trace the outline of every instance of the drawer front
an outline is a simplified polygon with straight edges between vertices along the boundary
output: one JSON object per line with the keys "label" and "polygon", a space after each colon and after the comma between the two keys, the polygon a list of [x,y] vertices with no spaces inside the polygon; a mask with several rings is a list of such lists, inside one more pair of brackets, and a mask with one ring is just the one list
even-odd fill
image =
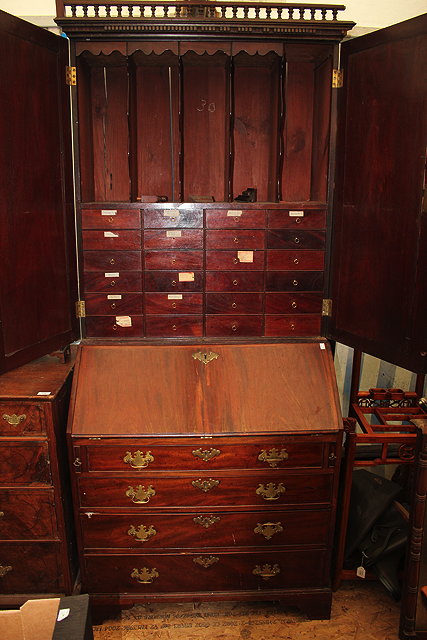
{"label": "drawer front", "polygon": [[113,210],[91,209],[82,209],[82,229],[101,229],[105,230],[112,229],[139,229],[141,226],[141,211],[137,209],[123,209]]}
{"label": "drawer front", "polygon": [[118,294],[92,293],[85,294],[86,315],[91,315],[142,315],[142,298],[141,294],[129,293]]}
{"label": "drawer front", "polygon": [[149,210],[144,210],[144,228],[203,228],[203,211],[201,210],[176,209],[170,208],[171,209]]}
{"label": "drawer front", "polygon": [[196,336],[198,337],[203,335],[203,320],[202,316],[192,315],[169,315],[167,316],[157,315],[146,317],[146,333],[147,337],[176,336]]}
{"label": "drawer front", "polygon": [[208,293],[206,296],[206,312],[209,314],[233,314],[238,313],[257,314],[262,313],[262,294],[254,293],[224,293]]}
{"label": "drawer front", "polygon": [[90,271],[107,272],[116,270],[119,271],[140,271],[142,267],[141,251],[85,251],[83,254],[83,263],[85,272]]}
{"label": "drawer front", "polygon": [[268,250],[267,255],[267,270],[322,270],[324,267],[324,251],[292,250]]}
{"label": "drawer front", "polygon": [[272,249],[304,249],[321,250],[325,248],[325,231],[306,231],[297,229],[295,230],[276,230],[267,232],[267,248]]}
{"label": "drawer front", "polygon": [[103,477],[83,476],[79,478],[80,498],[81,506],[85,508],[125,507],[142,510],[169,507],[224,507],[273,505],[277,507],[288,505],[317,504],[328,504],[331,498],[331,489],[332,477],[331,473],[303,474],[266,473],[262,475],[253,474],[233,476],[224,476],[218,472],[210,475],[192,475],[184,477],[163,477],[137,474],[121,477]]}
{"label": "drawer front", "polygon": [[149,594],[159,592],[182,592],[247,590],[256,591],[288,588],[317,587],[326,586],[327,552],[319,550],[273,552],[263,551],[250,552],[169,554],[155,555],[85,555],[84,588],[92,593],[101,592]]}
{"label": "drawer front", "polygon": [[59,565],[59,559],[60,551],[58,543],[47,542],[43,543],[2,543],[0,554],[0,593],[6,594],[23,593],[58,593],[63,587],[61,580],[62,571]]}
{"label": "drawer front", "polygon": [[235,270],[257,270],[262,271],[264,268],[264,263],[265,255],[264,251],[243,250],[223,251],[206,251],[206,269],[211,270],[222,270],[226,271]]}
{"label": "drawer front", "polygon": [[206,291],[219,292],[248,291],[263,291],[264,285],[264,274],[261,272],[245,272],[240,271],[236,272],[206,272]]}
{"label": "drawer front", "polygon": [[295,271],[280,271],[278,272],[268,272],[266,275],[266,289],[269,291],[322,291],[324,276],[322,271]]}
{"label": "drawer front", "polygon": [[3,443],[7,450],[7,456],[0,456],[0,476],[2,484],[14,483],[19,484],[40,483],[49,485],[51,481],[48,451],[48,442],[42,442],[32,441],[30,442],[8,442]]}
{"label": "drawer front", "polygon": [[46,430],[44,417],[44,413],[42,405],[11,402],[0,402],[0,436],[10,436],[14,437],[45,434]]}
{"label": "drawer front", "polygon": [[91,272],[86,273],[84,277],[85,291],[95,291],[99,292],[106,291],[122,291],[133,292],[142,291],[142,277],[141,272],[127,272],[112,271],[103,273]]}
{"label": "drawer front", "polygon": [[199,270],[203,268],[203,251],[184,251],[146,251],[144,256],[145,266],[146,269],[172,269],[195,270]]}
{"label": "drawer front", "polygon": [[206,228],[231,229],[237,228],[248,229],[255,228],[262,229],[265,227],[266,217],[265,211],[261,210],[245,210],[235,208],[237,209],[217,209],[206,210]]}
{"label": "drawer front", "polygon": [[55,506],[53,490],[49,489],[42,490],[27,488],[20,489],[0,489],[0,540],[32,540],[56,538],[56,521]]}
{"label": "drawer front", "polygon": [[263,317],[260,315],[206,315],[206,336],[261,336],[263,331]]}
{"label": "drawer front", "polygon": [[[313,229],[323,229],[326,225],[326,210],[300,210],[296,211],[290,210],[269,210],[267,214],[268,224],[268,228],[284,228]],[[303,215],[294,215],[297,213],[303,211]]]}
{"label": "drawer front", "polygon": [[317,546],[327,546],[329,538],[330,518],[330,510],[293,510],[270,513],[263,511],[244,513],[193,513],[182,515],[153,513],[140,515],[135,513],[115,515],[89,512],[80,514],[85,548],[123,548],[144,549],[169,548],[173,549],[244,546],[259,547],[312,545]]}
{"label": "drawer front", "polygon": [[145,274],[145,291],[167,291],[171,292],[176,291],[203,291],[203,271],[197,271],[183,272],[179,271],[147,271]]}
{"label": "drawer front", "polygon": [[85,251],[90,250],[104,250],[108,251],[129,250],[136,250],[141,249],[141,243],[142,233],[138,230],[120,230],[108,231],[86,230],[82,232],[83,248]]}
{"label": "drawer front", "polygon": [[113,315],[115,316],[89,316],[85,318],[86,332],[87,337],[140,337],[144,335],[143,322],[143,317],[138,315],[122,316]]}
{"label": "drawer front", "polygon": [[322,293],[266,293],[265,300],[265,312],[268,314],[313,313],[321,313],[322,307]]}
{"label": "drawer front", "polygon": [[144,249],[164,249],[168,250],[179,249],[203,249],[203,229],[189,229],[155,230],[147,229],[144,233]]}
{"label": "drawer front", "polygon": [[265,243],[265,232],[261,230],[208,230],[206,233],[206,247],[208,250],[217,249],[253,250],[258,249],[264,249]]}
{"label": "drawer front", "polygon": [[178,314],[201,314],[203,309],[203,294],[199,293],[181,293],[177,294],[157,293],[145,293],[145,310],[146,314],[163,314],[167,313]]}
{"label": "drawer front", "polygon": [[304,336],[319,336],[321,328],[321,317],[318,315],[283,315],[271,316],[267,315],[265,318],[265,335],[270,337],[291,335]]}

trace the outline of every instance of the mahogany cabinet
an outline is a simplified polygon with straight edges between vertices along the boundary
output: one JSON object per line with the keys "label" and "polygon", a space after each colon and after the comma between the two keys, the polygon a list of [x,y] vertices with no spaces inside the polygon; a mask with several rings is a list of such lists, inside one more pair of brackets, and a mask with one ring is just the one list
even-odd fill
{"label": "mahogany cabinet", "polygon": [[4,606],[21,604],[29,597],[42,594],[68,594],[72,592],[77,573],[77,563],[65,439],[65,430],[71,385],[72,364],[62,364],[57,358],[46,356],[0,377],[0,569],[0,603]]}

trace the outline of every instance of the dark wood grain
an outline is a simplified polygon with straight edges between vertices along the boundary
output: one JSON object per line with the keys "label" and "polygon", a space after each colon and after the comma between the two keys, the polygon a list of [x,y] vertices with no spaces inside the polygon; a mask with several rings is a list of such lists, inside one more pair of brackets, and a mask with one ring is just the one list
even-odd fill
{"label": "dark wood grain", "polygon": [[280,230],[268,231],[267,236],[267,247],[270,249],[313,249],[315,250],[324,249],[325,245],[325,231],[300,231],[299,228],[294,230]]}
{"label": "dark wood grain", "polygon": [[206,315],[206,336],[261,336],[263,333],[263,319],[262,315],[231,315]]}
{"label": "dark wood grain", "polygon": [[170,207],[158,210],[154,209],[145,209],[144,214],[144,228],[199,228],[203,226],[203,210],[193,210],[179,206],[174,208],[171,204]]}
{"label": "dark wood grain", "polygon": [[111,209],[107,208],[108,209],[82,209],[82,229],[101,229],[105,230],[112,229],[139,229],[141,225],[141,214],[139,210],[131,209],[112,209],[110,216],[106,213]]}
{"label": "dark wood grain", "polygon": [[320,313],[322,306],[322,294],[313,292],[309,293],[272,293],[268,292],[265,297],[265,310],[267,314],[311,313]]}
{"label": "dark wood grain", "polygon": [[222,314],[245,313],[254,314],[262,312],[262,308],[263,298],[262,294],[256,293],[206,293],[206,314],[214,314],[218,313]]}
{"label": "dark wood grain", "polygon": [[140,294],[130,293],[85,293],[85,300],[86,314],[91,316],[96,315],[142,315],[143,306],[142,305],[142,297]]}
{"label": "dark wood grain", "polygon": [[7,558],[6,565],[12,567],[0,581],[0,599],[2,594],[17,594],[22,593],[27,594],[60,593],[62,586],[58,549],[58,542],[35,543],[11,542],[1,544],[3,557]]}
{"label": "dark wood grain", "polygon": [[182,313],[187,314],[201,314],[203,309],[203,295],[200,293],[186,293],[174,294],[149,292],[145,294],[144,299],[146,314],[163,314],[167,313],[178,314]]}
{"label": "dark wood grain", "polygon": [[206,282],[205,287],[206,291],[227,292],[262,291],[264,287],[264,276],[263,272],[246,272],[242,271],[228,272],[223,271],[219,272],[214,272],[206,272]]}
{"label": "dark wood grain", "polygon": [[267,273],[266,278],[266,289],[269,291],[322,291],[323,285],[323,272],[319,271],[272,271]]}
{"label": "dark wood grain", "polygon": [[[86,230],[82,232],[83,246],[83,250],[106,250],[110,251],[125,250],[135,250],[141,248],[141,239],[142,235],[140,231],[134,230],[115,230],[110,232],[106,231],[90,230]],[[106,236],[109,233],[115,234],[112,236]]]}
{"label": "dark wood grain", "polygon": [[206,249],[210,250],[219,249],[237,249],[246,250],[263,249],[265,244],[265,233],[261,230],[257,231],[241,230],[215,230],[209,229],[206,233]]}
{"label": "dark wood grain", "polygon": [[130,326],[121,326],[116,319],[119,314],[112,316],[108,315],[100,316],[89,316],[85,318],[86,334],[89,337],[138,337],[142,337],[144,334],[144,330],[143,315],[130,315],[126,314],[130,320]]}
{"label": "dark wood grain", "polygon": [[319,251],[297,250],[268,250],[267,255],[267,269],[271,271],[276,270],[323,270],[324,266],[325,255],[323,251]]}
{"label": "dark wood grain", "polygon": [[[296,206],[295,209],[288,210],[284,209],[274,210],[269,210],[267,213],[268,228],[287,228],[310,229],[321,229],[326,227],[326,210],[308,210],[304,208],[299,209]],[[294,215],[301,212],[304,214],[302,215]]]}
{"label": "dark wood grain", "polygon": [[307,314],[305,315],[266,315],[265,322],[265,335],[273,337],[286,335],[288,336],[297,335],[306,336],[320,335],[321,322],[321,318],[320,314],[316,315]]}
{"label": "dark wood grain", "polygon": [[0,501],[2,512],[2,516],[0,520],[0,540],[36,540],[45,539],[49,540],[58,539],[54,494],[52,489],[48,490],[28,489],[6,489],[0,488]]}
{"label": "dark wood grain", "polygon": [[203,332],[203,320],[201,315],[171,315],[165,316],[160,315],[152,316],[147,316],[146,321],[146,328],[147,336],[153,337],[162,336],[202,336]]}
{"label": "dark wood grain", "polygon": [[203,233],[202,229],[186,229],[184,228],[177,230],[173,237],[167,230],[158,230],[146,229],[144,232],[144,249],[203,249]]}
{"label": "dark wood grain", "polygon": [[231,271],[234,270],[262,271],[264,268],[264,262],[265,256],[264,251],[253,251],[241,250],[245,252],[241,254],[237,249],[233,251],[228,250],[214,251],[206,251],[206,269],[211,270]]}
{"label": "dark wood grain", "polygon": [[255,210],[245,209],[244,204],[239,210],[239,205],[229,209],[212,209],[206,211],[206,227],[209,229],[232,229],[236,228],[249,229],[264,229],[266,220],[266,213],[263,209]]}
{"label": "dark wood grain", "polygon": [[[101,273],[95,272],[87,272],[84,279],[85,291],[108,292],[136,292],[142,290],[142,276],[141,272],[135,271],[116,271],[114,267],[113,267],[107,272]],[[110,276],[111,272],[118,275]],[[110,274],[107,277],[106,273]]]}
{"label": "dark wood grain", "polygon": [[142,266],[142,257],[141,252],[137,251],[83,251],[83,266],[85,271],[104,271],[104,272],[112,270],[127,271],[133,271],[140,270]]}
{"label": "dark wood grain", "polygon": [[[146,291],[194,292],[203,290],[203,271],[177,271],[146,271],[144,275]],[[186,274],[192,274],[187,276]]]}
{"label": "dark wood grain", "polygon": [[172,269],[195,270],[199,270],[203,268],[203,251],[184,251],[146,251],[144,254],[144,264],[146,269]]}

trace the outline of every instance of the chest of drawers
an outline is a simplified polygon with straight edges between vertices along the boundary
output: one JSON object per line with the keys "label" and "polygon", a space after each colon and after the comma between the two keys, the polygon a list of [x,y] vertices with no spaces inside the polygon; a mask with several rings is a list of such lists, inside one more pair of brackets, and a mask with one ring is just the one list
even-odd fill
{"label": "chest of drawers", "polygon": [[313,617],[329,617],[331,601],[330,575],[342,430],[329,349],[323,342],[277,344],[82,346],[78,355],[69,426],[69,442],[83,587],[97,604],[130,604],[143,601],[223,599],[271,599],[302,607]]}

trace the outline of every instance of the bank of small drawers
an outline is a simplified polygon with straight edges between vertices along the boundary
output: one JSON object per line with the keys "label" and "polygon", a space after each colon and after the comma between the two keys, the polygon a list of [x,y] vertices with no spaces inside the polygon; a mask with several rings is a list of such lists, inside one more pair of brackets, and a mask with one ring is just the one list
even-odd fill
{"label": "bank of small drawers", "polygon": [[323,291],[326,212],[324,208],[286,209],[253,208],[239,209],[233,205],[207,209],[200,205],[180,205],[175,209],[170,205],[145,205],[145,209],[82,209],[82,233],[87,337],[98,337],[263,336],[320,336]]}

